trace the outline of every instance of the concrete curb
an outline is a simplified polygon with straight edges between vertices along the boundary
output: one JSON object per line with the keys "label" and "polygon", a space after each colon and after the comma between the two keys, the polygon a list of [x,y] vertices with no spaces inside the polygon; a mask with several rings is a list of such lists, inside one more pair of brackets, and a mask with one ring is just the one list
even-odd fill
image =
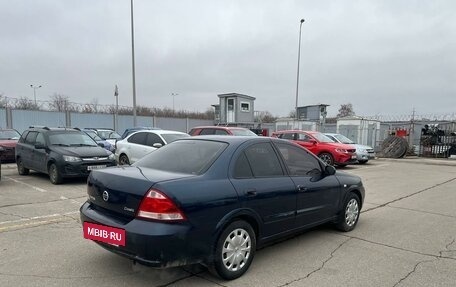
{"label": "concrete curb", "polygon": [[402,162],[420,164],[432,165],[447,166],[455,166],[456,168],[456,160],[454,159],[442,158],[425,158],[414,156],[409,156],[411,157],[406,157],[398,159],[384,158],[379,158],[375,160],[381,161],[400,162]]}

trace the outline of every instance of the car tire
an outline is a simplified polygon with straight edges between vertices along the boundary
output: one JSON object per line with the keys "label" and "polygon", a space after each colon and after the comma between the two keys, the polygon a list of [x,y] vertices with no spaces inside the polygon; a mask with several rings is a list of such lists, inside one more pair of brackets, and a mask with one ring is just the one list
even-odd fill
{"label": "car tire", "polygon": [[62,183],[63,179],[60,173],[56,164],[54,163],[52,163],[49,167],[48,171],[49,175],[49,176],[51,183],[56,185]]}
{"label": "car tire", "polygon": [[17,161],[17,167],[19,175],[28,175],[30,170],[24,166],[23,162],[21,158],[18,158]]}
{"label": "car tire", "polygon": [[354,192],[350,192],[347,197],[344,204],[339,216],[337,223],[337,228],[342,231],[347,232],[352,230],[355,228],[359,218],[360,212],[360,200],[358,196]]}
{"label": "car tire", "polygon": [[333,156],[329,153],[324,152],[324,153],[319,154],[318,156],[325,164],[333,166],[334,164],[334,160]]}
{"label": "car tire", "polygon": [[120,154],[119,161],[119,165],[130,165],[130,163],[127,155],[123,154],[121,156]]}
{"label": "car tire", "polygon": [[365,164],[369,161],[367,160],[362,160],[357,162],[360,164]]}
{"label": "car tire", "polygon": [[232,280],[240,277],[247,271],[253,259],[256,248],[256,236],[251,225],[246,222],[241,220],[242,221],[234,221],[225,228],[221,234],[217,242],[215,251],[213,264],[210,268],[211,272],[225,280]]}

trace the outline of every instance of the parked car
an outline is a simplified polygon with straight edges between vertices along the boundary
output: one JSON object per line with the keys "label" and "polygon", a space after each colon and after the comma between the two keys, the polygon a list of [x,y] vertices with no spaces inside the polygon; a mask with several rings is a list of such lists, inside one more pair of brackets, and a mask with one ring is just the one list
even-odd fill
{"label": "parked car", "polygon": [[167,267],[197,263],[208,265],[223,279],[234,279],[246,272],[253,260],[256,249],[266,244],[320,224],[328,222],[334,223],[341,231],[350,231],[356,227],[363,203],[365,191],[360,177],[336,171],[334,167],[326,165],[310,152],[294,143],[269,137],[241,137],[210,136],[186,138],[176,141],[146,156],[131,166],[122,166],[94,171],[90,174],[87,184],[88,200],[79,208],[84,237],[93,240],[106,249],[140,263],[156,267]]}
{"label": "parked car", "polygon": [[20,134],[17,130],[13,129],[0,129],[0,147],[3,148],[3,152],[0,155],[0,159],[6,162],[7,161],[14,161],[15,159],[15,151],[17,143],[21,135]]}
{"label": "parked car", "polygon": [[84,128],[86,129],[95,131],[98,136],[102,139],[108,141],[111,145],[115,145],[116,141],[121,139],[121,136],[116,132],[112,129],[104,128]]}
{"label": "parked car", "polygon": [[369,146],[365,145],[358,144],[343,135],[334,133],[325,133],[325,135],[336,142],[344,144],[348,144],[352,145],[356,148],[356,152],[357,158],[358,163],[363,164],[367,163],[369,159],[375,159],[375,152],[373,148]]}
{"label": "parked car", "polygon": [[180,138],[189,137],[188,134],[176,131],[164,130],[142,130],[129,135],[125,139],[117,141],[115,154],[117,160],[120,165],[127,165],[137,161],[149,153]]}
{"label": "parked car", "polygon": [[127,128],[122,135],[121,138],[122,139],[126,138],[126,137],[134,132],[142,130],[161,130],[160,128],[152,127],[135,127],[131,128]]}
{"label": "parked car", "polygon": [[95,141],[85,133],[79,130],[68,128],[31,127],[22,134],[17,145],[16,152],[16,161],[19,175],[28,175],[30,169],[44,173],[49,174],[51,183],[56,184],[62,183],[63,179],[70,177],[83,177],[88,175],[92,170],[116,165],[115,156],[110,152],[97,145]]}
{"label": "parked car", "polygon": [[272,136],[292,141],[304,147],[319,157],[324,162],[329,165],[345,166],[349,164],[356,163],[356,150],[354,146],[346,144],[336,143],[322,133],[313,131],[289,130],[279,131],[273,133]]}
{"label": "parked car", "polygon": [[202,126],[198,127],[195,127],[191,129],[189,133],[191,136],[204,135],[222,135],[243,136],[256,136],[258,135],[248,129],[240,127],[236,127],[216,126]]}
{"label": "parked car", "polygon": [[109,142],[106,140],[104,140],[100,137],[97,134],[94,130],[88,129],[83,129],[82,131],[86,133],[88,135],[100,146],[113,153],[114,153],[115,149],[115,145],[113,145]]}

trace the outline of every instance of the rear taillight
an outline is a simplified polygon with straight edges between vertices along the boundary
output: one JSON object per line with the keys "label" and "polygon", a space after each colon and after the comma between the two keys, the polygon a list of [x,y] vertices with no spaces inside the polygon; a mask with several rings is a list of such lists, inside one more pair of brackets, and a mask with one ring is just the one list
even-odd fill
{"label": "rear taillight", "polygon": [[137,217],[142,218],[159,220],[166,221],[177,221],[186,220],[183,214],[171,199],[170,199],[161,192],[154,189],[150,189],[147,193],[143,199],[138,210]]}

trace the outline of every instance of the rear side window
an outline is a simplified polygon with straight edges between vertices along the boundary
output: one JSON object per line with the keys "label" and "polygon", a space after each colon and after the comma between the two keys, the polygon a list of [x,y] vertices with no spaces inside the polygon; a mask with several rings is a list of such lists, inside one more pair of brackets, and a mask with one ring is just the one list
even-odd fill
{"label": "rear side window", "polygon": [[211,135],[215,134],[215,130],[211,128],[209,129],[202,129],[200,133],[200,135]]}
{"label": "rear side window", "polygon": [[246,156],[244,152],[237,158],[237,159],[235,163],[234,172],[234,178],[252,178],[253,176],[249,163]]}
{"label": "rear side window", "polygon": [[198,175],[204,173],[212,164],[228,145],[227,143],[211,141],[195,140],[180,140],[164,146],[149,154],[133,164],[133,166],[150,168],[159,170],[172,172]]}
{"label": "rear side window", "polygon": [[271,144],[267,143],[258,143],[260,144],[255,144],[246,148],[245,153],[252,169],[253,175],[256,177],[267,177],[282,176],[283,172],[278,158]]}
{"label": "rear side window", "polygon": [[215,135],[228,135],[228,132],[224,130],[218,129],[215,130]]}
{"label": "rear side window", "polygon": [[146,145],[147,133],[143,132],[139,132],[139,133],[134,134],[128,138],[128,142],[137,144]]}
{"label": "rear side window", "polygon": [[280,137],[280,138],[288,140],[293,140],[294,138],[294,134],[292,133],[284,133],[286,134],[282,134]]}

